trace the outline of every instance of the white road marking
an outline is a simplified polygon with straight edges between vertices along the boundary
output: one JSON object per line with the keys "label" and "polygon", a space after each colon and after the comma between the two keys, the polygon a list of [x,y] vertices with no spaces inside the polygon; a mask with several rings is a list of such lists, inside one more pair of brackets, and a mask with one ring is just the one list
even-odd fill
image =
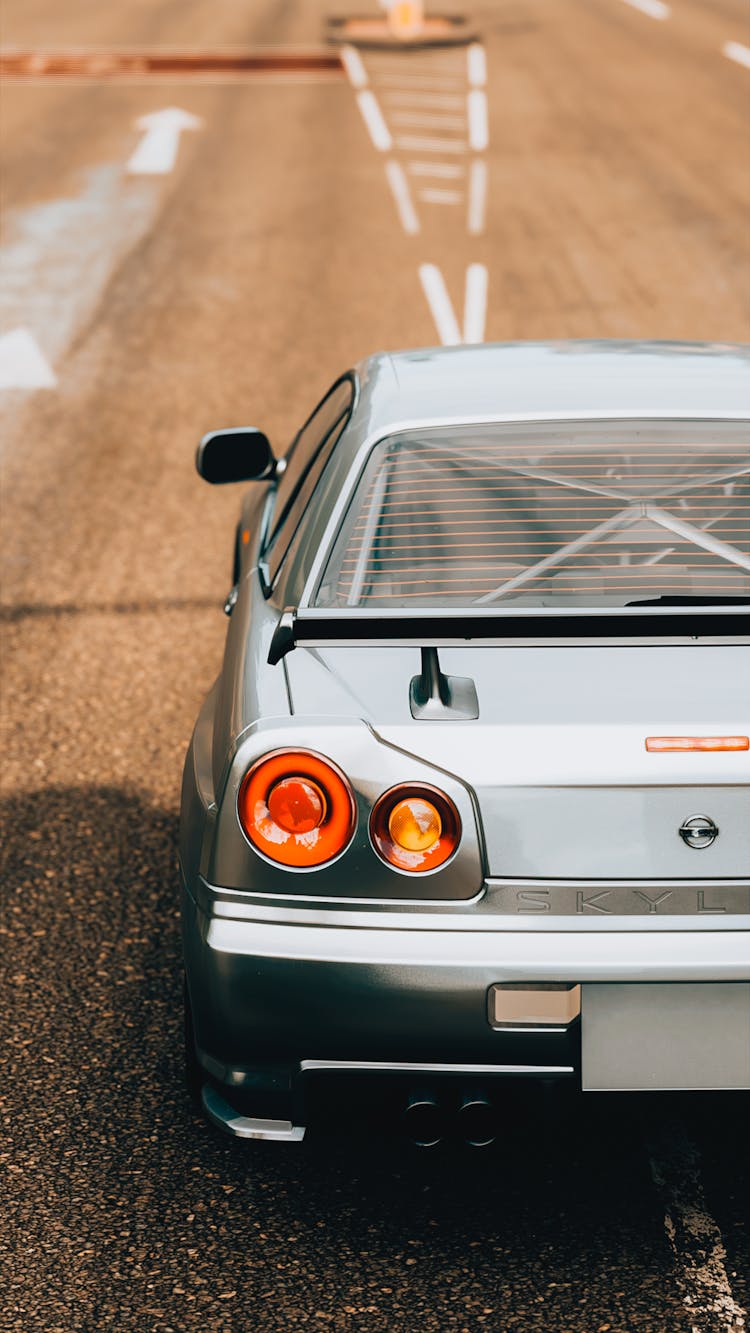
{"label": "white road marking", "polygon": [[466,274],[464,314],[464,332],[463,339],[465,343],[481,343],[484,339],[486,316],[488,285],[488,271],[484,264],[474,263],[468,267]]}
{"label": "white road marking", "polygon": [[22,210],[5,209],[4,223],[8,238],[0,249],[3,327],[8,330],[28,329],[41,344],[47,362],[62,377],[59,366],[72,342],[86,329],[115,270],[149,231],[158,213],[163,196],[159,178],[123,178],[123,163],[109,163],[80,174],[77,194],[47,201]]}
{"label": "white road marking", "polygon": [[396,143],[399,148],[406,150],[428,152],[432,151],[441,152],[466,153],[466,142],[457,139],[451,140],[404,135],[396,137]]}
{"label": "white road marking", "polygon": [[419,199],[427,203],[449,205],[459,204],[463,200],[463,195],[460,191],[426,188],[419,191]]}
{"label": "white road marking", "polygon": [[26,390],[55,388],[57,382],[56,377],[29,329],[23,327],[19,327],[0,337],[0,390],[22,389]]}
{"label": "white road marking", "polygon": [[734,1298],[726,1269],[726,1252],[718,1226],[708,1211],[700,1175],[700,1157],[697,1149],[679,1125],[668,1125],[649,1146],[651,1174],[665,1208],[664,1224],[677,1268],[677,1277],[683,1292],[683,1302],[691,1317],[691,1333],[743,1333],[747,1326],[744,1311]]}
{"label": "white road marking", "polygon": [[441,343],[448,346],[461,344],[461,334],[442,273],[435,264],[422,264],[419,269],[420,279]]}
{"label": "white road marking", "polygon": [[750,48],[736,41],[728,41],[722,48],[722,53],[731,60],[745,67],[750,69]]}
{"label": "white road marking", "polygon": [[465,171],[463,164],[456,164],[450,163],[411,161],[407,168],[410,174],[417,176],[424,176],[451,179],[461,177]]}
{"label": "white road marking", "polygon": [[389,158],[385,167],[387,179],[396,204],[400,220],[405,232],[411,235],[416,234],[420,231],[419,222],[413,202],[407,178],[400,164]]}
{"label": "white road marking", "polygon": [[665,20],[669,18],[671,13],[669,5],[660,0],[625,0],[623,1],[652,18],[658,20]]}
{"label": "white road marking", "polygon": [[175,166],[180,136],[184,130],[198,130],[204,124],[200,118],[179,108],[167,108],[142,116],[135,123],[136,128],[144,132],[144,136],[127,164],[127,172],[132,175],[157,175],[168,174]]}
{"label": "white road marking", "polygon": [[489,138],[487,99],[484,91],[477,89],[472,89],[467,95],[467,105],[470,145],[473,150],[479,152],[487,150]]}
{"label": "white road marking", "polygon": [[466,271],[463,336],[461,331],[440,269],[434,264],[422,264],[419,270],[420,279],[441,343],[450,346],[483,341],[486,317],[488,282],[488,272],[483,264],[471,264]]}
{"label": "white road marking", "polygon": [[361,89],[367,86],[368,78],[363,62],[359,53],[355,48],[349,45],[341,47],[341,60],[350,83],[356,89]]}
{"label": "white road marking", "polygon": [[485,87],[487,79],[487,71],[486,56],[484,48],[481,44],[475,43],[469,46],[467,53],[467,70],[469,82],[473,87]]}
{"label": "white road marking", "polygon": [[385,92],[383,99],[389,103],[407,106],[416,106],[434,108],[444,108],[450,110],[463,110],[465,103],[464,98],[457,94],[447,96],[430,93],[394,90]]}
{"label": "white road marking", "polygon": [[425,114],[421,112],[409,111],[399,111],[392,114],[391,119],[394,124],[417,127],[435,128],[445,130],[462,130],[466,124],[465,118],[460,116],[441,114]]}
{"label": "white road marking", "polygon": [[459,87],[463,82],[462,78],[451,76],[438,77],[409,73],[408,78],[408,85],[404,83],[406,76],[403,72],[399,74],[384,74],[379,77],[378,82],[389,85],[395,85],[407,91],[413,91],[417,89],[434,89],[440,91],[444,91],[452,85]]}
{"label": "white road marking", "polygon": [[385,152],[390,150],[392,146],[392,138],[385,121],[377,99],[371,90],[362,90],[357,95],[357,102],[374,146],[377,150]]}
{"label": "white road marking", "polygon": [[485,223],[487,184],[488,178],[487,165],[484,160],[474,160],[470,167],[467,225],[469,235],[478,235],[483,232]]}

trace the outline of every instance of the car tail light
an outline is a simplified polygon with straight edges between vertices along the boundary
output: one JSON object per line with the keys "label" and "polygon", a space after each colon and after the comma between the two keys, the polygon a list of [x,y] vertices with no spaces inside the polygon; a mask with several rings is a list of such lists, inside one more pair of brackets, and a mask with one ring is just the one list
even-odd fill
{"label": "car tail light", "polygon": [[238,813],[241,825],[250,842],[269,859],[283,865],[299,868],[311,868],[325,864],[339,855],[351,840],[355,825],[356,809],[351,787],[343,774],[329,761],[311,752],[279,749],[264,757],[249,770],[242,783],[238,799]]}
{"label": "car tail light", "polygon": [[457,848],[461,834],[460,818],[456,808],[447,796],[436,788],[424,785],[401,785],[391,789],[379,798],[372,811],[370,822],[371,841],[381,858],[398,869],[418,873],[434,869],[446,863]]}
{"label": "car tail light", "polygon": [[646,751],[651,752],[724,752],[747,751],[750,747],[750,737],[738,736],[658,736],[646,738]]}

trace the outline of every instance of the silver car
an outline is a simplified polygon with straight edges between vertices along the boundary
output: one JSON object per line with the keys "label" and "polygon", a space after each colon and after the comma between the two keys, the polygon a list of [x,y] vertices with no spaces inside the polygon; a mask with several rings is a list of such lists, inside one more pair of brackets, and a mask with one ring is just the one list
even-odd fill
{"label": "silver car", "polygon": [[420,1142],[438,1139],[449,1112],[462,1115],[465,1137],[480,1143],[507,1078],[568,1079],[587,1090],[748,1089],[750,1080],[750,360],[747,348],[695,344],[565,342],[418,350],[371,357],[337,381],[278,461],[260,430],[212,432],[200,444],[197,468],[209,482],[250,481],[238,527],[224,666],[200,713],[185,765],[180,838],[188,1077],[209,1118],[237,1136],[295,1141],[304,1135],[312,1076],[374,1074],[399,1083]]}

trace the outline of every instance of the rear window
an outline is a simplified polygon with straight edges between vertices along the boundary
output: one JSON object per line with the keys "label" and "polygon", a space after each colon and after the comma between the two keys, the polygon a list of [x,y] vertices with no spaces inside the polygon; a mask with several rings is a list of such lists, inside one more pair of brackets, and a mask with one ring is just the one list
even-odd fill
{"label": "rear window", "polygon": [[658,598],[707,600],[750,596],[750,423],[703,423],[699,425],[672,422],[457,427],[395,435],[382,441],[371,454],[329,558],[315,599],[315,605],[360,607],[621,605]]}

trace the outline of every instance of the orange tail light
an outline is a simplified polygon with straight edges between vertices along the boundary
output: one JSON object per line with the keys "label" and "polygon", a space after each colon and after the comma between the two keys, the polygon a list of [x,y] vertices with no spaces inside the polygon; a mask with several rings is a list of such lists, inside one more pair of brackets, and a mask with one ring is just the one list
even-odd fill
{"label": "orange tail light", "polygon": [[344,774],[329,761],[309,751],[277,750],[266,756],[251,767],[243,780],[238,797],[238,813],[241,825],[250,842],[269,859],[280,864],[297,868],[313,868],[331,861],[345,849],[353,835],[356,819],[356,809],[352,790]]}
{"label": "orange tail light", "polygon": [[657,736],[646,738],[646,750],[650,752],[688,752],[692,751],[705,752],[745,751],[750,749],[750,739],[746,736],[699,737],[693,736]]}
{"label": "orange tail light", "polygon": [[401,870],[420,873],[437,868],[447,862],[457,848],[461,834],[460,818],[455,806],[444,793],[431,786],[404,784],[393,788],[380,797],[373,809],[370,821],[370,834],[373,845],[383,860]]}

